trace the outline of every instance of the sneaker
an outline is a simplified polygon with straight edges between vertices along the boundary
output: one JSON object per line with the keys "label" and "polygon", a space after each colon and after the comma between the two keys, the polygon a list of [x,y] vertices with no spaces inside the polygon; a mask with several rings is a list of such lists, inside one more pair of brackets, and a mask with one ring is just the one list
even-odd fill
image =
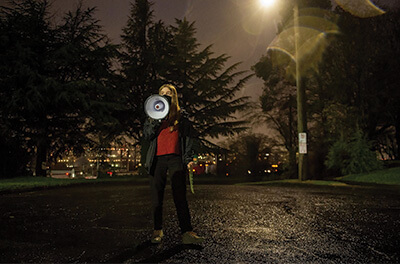
{"label": "sneaker", "polygon": [[164,235],[163,236],[163,231],[161,230],[154,230],[151,241],[151,243],[156,244],[157,244],[161,243]]}
{"label": "sneaker", "polygon": [[185,244],[200,244],[204,242],[204,238],[199,236],[195,233],[191,231],[189,232],[185,232],[182,236],[182,243]]}

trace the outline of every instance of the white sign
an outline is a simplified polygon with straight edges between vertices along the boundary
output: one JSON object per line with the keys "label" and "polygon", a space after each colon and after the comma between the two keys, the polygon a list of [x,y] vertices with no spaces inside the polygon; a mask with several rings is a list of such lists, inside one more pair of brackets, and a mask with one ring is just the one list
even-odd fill
{"label": "white sign", "polygon": [[302,154],[306,154],[307,152],[307,137],[306,133],[299,133],[299,153]]}

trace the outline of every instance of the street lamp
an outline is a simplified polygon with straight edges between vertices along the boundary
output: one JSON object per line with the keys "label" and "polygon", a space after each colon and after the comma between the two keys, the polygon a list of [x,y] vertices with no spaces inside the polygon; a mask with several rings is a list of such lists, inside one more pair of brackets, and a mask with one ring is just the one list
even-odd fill
{"label": "street lamp", "polygon": [[260,2],[261,6],[266,7],[272,6],[275,2],[275,0],[260,0]]}
{"label": "street lamp", "polygon": [[299,3],[295,2],[294,11],[294,30],[295,34],[294,38],[295,46],[296,80],[297,102],[297,122],[299,148],[298,171],[298,177],[300,181],[306,180],[307,176],[307,157],[306,140],[307,126],[305,106],[305,88],[302,82],[300,69],[299,48],[299,23],[298,4]]}
{"label": "street lamp", "polygon": [[[293,10],[294,22],[294,59],[296,68],[295,73],[296,82],[297,100],[297,118],[298,124],[297,131],[298,129],[299,147],[298,172],[298,177],[300,181],[306,180],[307,176],[307,155],[306,140],[307,126],[305,106],[305,88],[303,85],[301,75],[301,69],[299,51],[299,38],[300,34],[299,25],[299,17],[298,4],[295,0],[295,5]],[[273,0],[260,0],[260,3],[265,7],[272,5]]]}

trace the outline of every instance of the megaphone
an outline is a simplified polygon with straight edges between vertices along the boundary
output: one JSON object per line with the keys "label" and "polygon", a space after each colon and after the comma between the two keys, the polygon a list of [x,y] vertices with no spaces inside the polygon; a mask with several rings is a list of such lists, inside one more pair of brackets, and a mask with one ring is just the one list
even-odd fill
{"label": "megaphone", "polygon": [[170,101],[167,96],[156,95],[152,95],[146,99],[144,106],[145,113],[151,118],[158,120],[163,119],[169,114],[170,106]]}

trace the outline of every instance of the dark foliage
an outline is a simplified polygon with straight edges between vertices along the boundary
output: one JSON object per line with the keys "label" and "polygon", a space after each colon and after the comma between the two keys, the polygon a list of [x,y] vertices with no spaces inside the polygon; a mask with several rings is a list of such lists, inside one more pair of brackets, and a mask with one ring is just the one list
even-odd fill
{"label": "dark foliage", "polygon": [[101,28],[93,17],[94,8],[83,9],[81,5],[73,12],[67,12],[59,25],[51,24],[50,4],[47,0],[39,1],[26,0],[24,1],[11,1],[9,7],[2,7],[0,13],[1,21],[0,30],[0,56],[1,60],[0,71],[0,95],[2,132],[12,138],[8,143],[12,142],[11,151],[23,149],[34,158],[36,175],[45,176],[45,166],[66,151],[73,151],[77,154],[82,153],[84,149],[94,143],[95,135],[101,131],[110,136],[106,128],[114,127],[116,120],[112,114],[119,106],[109,99],[115,98],[115,90],[113,86],[112,59],[115,54],[115,47],[109,44],[105,35],[101,33]]}

